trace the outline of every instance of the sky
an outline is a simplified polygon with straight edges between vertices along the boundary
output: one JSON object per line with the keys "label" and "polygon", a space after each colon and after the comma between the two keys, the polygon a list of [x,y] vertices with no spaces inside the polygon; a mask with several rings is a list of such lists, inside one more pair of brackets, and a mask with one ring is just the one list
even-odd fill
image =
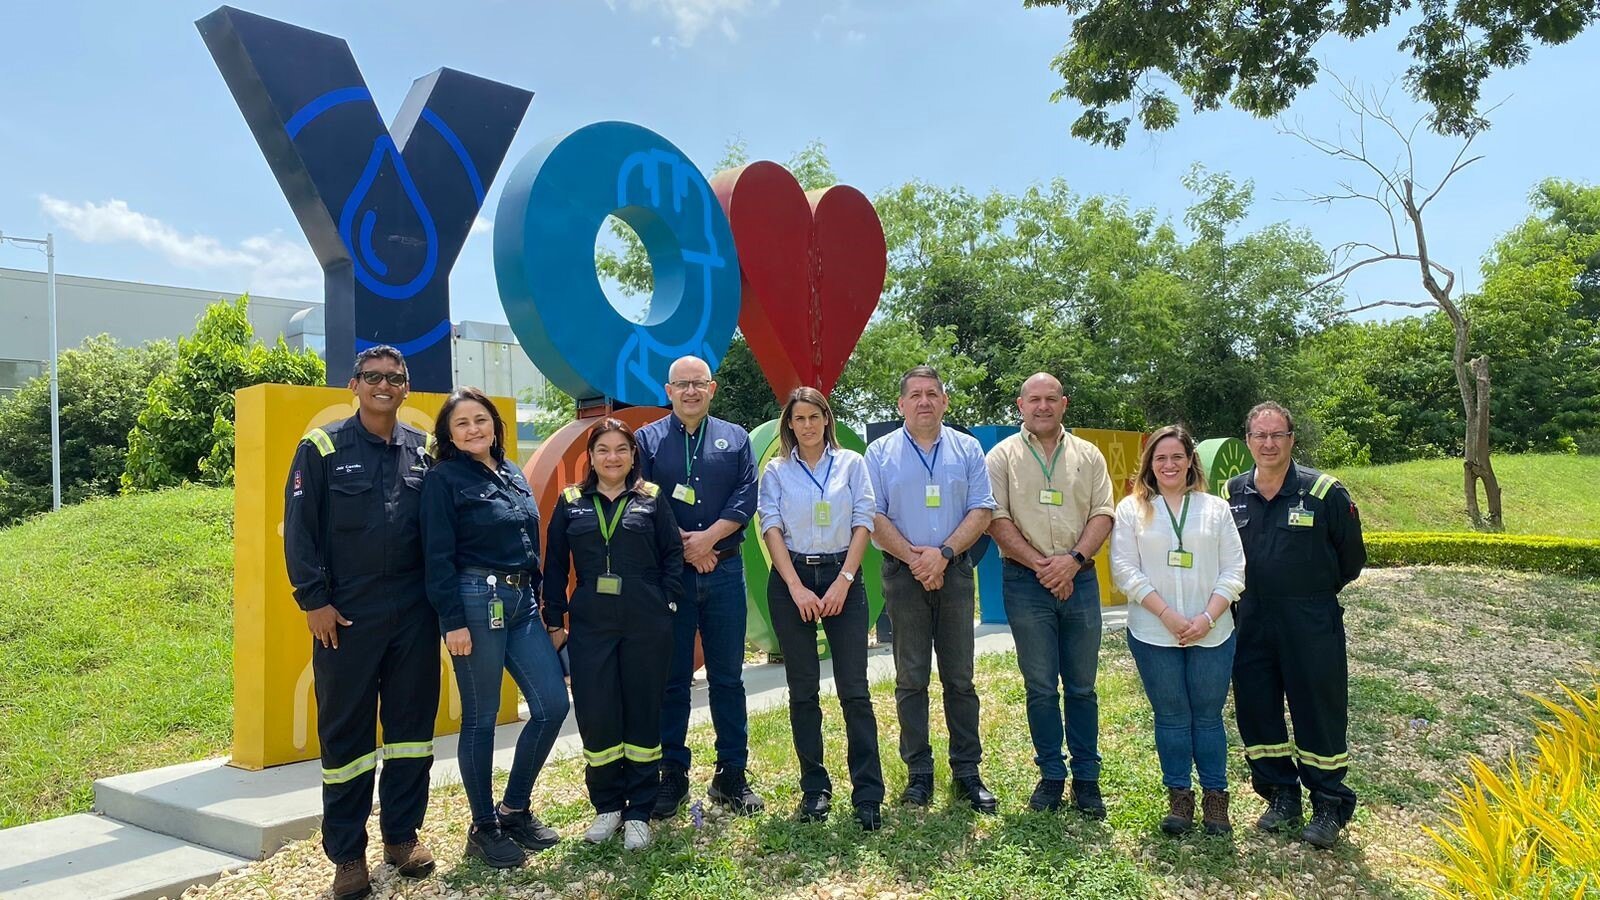
{"label": "sky", "polygon": [[[1367,203],[1313,205],[1295,199],[1361,175],[1278,132],[1282,125],[1229,110],[1185,116],[1177,128],[1156,135],[1133,129],[1123,149],[1097,148],[1070,137],[1076,106],[1049,101],[1060,81],[1049,65],[1068,37],[1069,18],[1058,10],[1024,10],[1020,0],[462,0],[446,4],[413,0],[258,0],[242,8],[347,39],[385,119],[391,119],[414,79],[446,66],[533,90],[535,98],[451,277],[453,319],[504,323],[491,265],[492,219],[505,175],[538,142],[592,122],[615,119],[639,123],[664,135],[704,169],[715,163],[730,140],[744,140],[753,159],[785,160],[812,139],[823,141],[839,178],[871,195],[913,179],[985,194],[1062,178],[1079,194],[1115,194],[1179,223],[1192,198],[1179,181],[1194,163],[1254,182],[1257,200],[1245,229],[1283,221],[1307,228],[1326,246],[1387,235],[1383,212]],[[55,232],[62,273],[319,300],[322,277],[290,209],[192,23],[216,6],[188,0],[28,3],[0,0],[0,232],[30,237]],[[1600,182],[1600,120],[1592,87],[1600,35],[1594,31],[1561,48],[1535,48],[1530,62],[1486,83],[1495,125],[1472,146],[1485,157],[1457,176],[1431,210],[1429,237],[1433,254],[1475,288],[1482,257],[1496,239],[1528,215],[1527,194],[1544,177]],[[1408,123],[1421,115],[1397,81],[1406,65],[1396,28],[1353,44],[1335,39],[1318,48],[1324,69],[1390,94],[1397,115]],[[1348,284],[1351,302],[1422,299],[1414,266],[1392,263],[1367,269]],[[1328,82],[1301,95],[1285,122],[1331,138],[1352,124]],[[1417,147],[1421,182],[1441,175],[1459,147],[1422,131]],[[39,255],[0,245],[0,267],[43,269]]]}

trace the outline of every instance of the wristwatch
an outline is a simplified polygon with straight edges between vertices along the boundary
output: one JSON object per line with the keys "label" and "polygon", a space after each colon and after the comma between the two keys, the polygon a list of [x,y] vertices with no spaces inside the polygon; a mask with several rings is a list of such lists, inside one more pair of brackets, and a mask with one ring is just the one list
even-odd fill
{"label": "wristwatch", "polygon": [[1090,560],[1081,553],[1075,549],[1069,550],[1069,555],[1076,560],[1080,567],[1088,567],[1090,564]]}
{"label": "wristwatch", "polygon": [[853,583],[855,580],[855,573],[845,571],[841,571],[840,574],[847,582]]}
{"label": "wristwatch", "polygon": [[939,549],[943,558],[947,561],[953,561],[956,555],[955,551],[947,545],[941,544]]}

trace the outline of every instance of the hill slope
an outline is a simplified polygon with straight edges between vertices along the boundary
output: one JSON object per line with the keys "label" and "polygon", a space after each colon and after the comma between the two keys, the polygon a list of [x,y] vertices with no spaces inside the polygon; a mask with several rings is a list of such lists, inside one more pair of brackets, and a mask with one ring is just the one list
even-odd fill
{"label": "hill slope", "polygon": [[[1600,493],[1590,487],[1600,482],[1600,456],[1542,455],[1496,455],[1492,461],[1503,490],[1504,514],[1508,533],[1560,535],[1600,539]],[[1349,489],[1360,510],[1366,530],[1401,531],[1470,531],[1462,495],[1462,469],[1460,460],[1448,459],[1339,470],[1334,473]]]}
{"label": "hill slope", "polygon": [[92,778],[218,754],[224,750],[231,730],[232,490],[189,487],[175,490],[90,501],[0,531],[0,828],[88,808]]}

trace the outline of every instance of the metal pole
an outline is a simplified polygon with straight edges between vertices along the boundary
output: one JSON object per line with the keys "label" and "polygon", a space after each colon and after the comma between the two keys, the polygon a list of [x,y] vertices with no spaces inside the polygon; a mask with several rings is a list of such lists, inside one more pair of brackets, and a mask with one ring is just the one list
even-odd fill
{"label": "metal pole", "polygon": [[53,508],[58,511],[62,506],[61,459],[58,366],[59,362],[57,324],[57,298],[53,233],[47,233],[46,241],[47,271],[47,298],[49,326],[50,360],[50,401]]}

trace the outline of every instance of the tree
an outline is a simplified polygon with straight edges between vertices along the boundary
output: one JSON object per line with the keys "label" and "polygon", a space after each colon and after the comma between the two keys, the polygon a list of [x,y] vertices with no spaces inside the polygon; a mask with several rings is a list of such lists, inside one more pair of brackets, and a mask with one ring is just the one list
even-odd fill
{"label": "tree", "polygon": [[209,306],[192,336],[179,339],[175,365],[151,380],[135,424],[128,434],[128,454],[121,482],[122,490],[154,489],[197,480],[218,484],[232,483],[234,391],[258,383],[323,385],[325,366],[313,350],[292,351],[281,338],[271,349],[256,341],[247,315],[248,295],[232,303],[220,301]]}
{"label": "tree", "polygon": [[1170,81],[1191,100],[1196,112],[1218,109],[1224,101],[1263,118],[1278,115],[1321,74],[1313,51],[1325,36],[1360,39],[1401,20],[1412,24],[1396,48],[1412,58],[1404,80],[1411,93],[1431,108],[1429,124],[1438,133],[1466,138],[1489,124],[1479,109],[1483,82],[1495,72],[1527,62],[1533,44],[1559,45],[1577,36],[1597,15],[1597,0],[1536,4],[1499,0],[1413,3],[1403,0],[1265,0],[1244,4],[1200,0],[1192,3],[1130,3],[1117,0],[1024,0],[1024,7],[1061,7],[1074,16],[1069,43],[1052,63],[1065,82],[1052,99],[1072,99],[1088,107],[1072,125],[1073,136],[1109,146],[1123,145],[1132,116],[1113,117],[1109,109],[1131,103],[1144,129],[1170,129],[1179,119],[1179,108],[1159,82]]}
{"label": "tree", "polygon": [[[116,494],[124,467],[128,433],[135,423],[149,383],[173,365],[174,347],[162,340],[131,349],[102,334],[60,354],[58,379],[63,503],[76,503],[92,497]],[[0,403],[0,526],[52,508],[52,485],[48,375],[40,375]]]}
{"label": "tree", "polygon": [[[1334,249],[1336,270],[1318,286],[1342,285],[1350,275],[1368,266],[1397,262],[1416,266],[1427,300],[1382,299],[1346,309],[1347,314],[1380,307],[1436,309],[1450,322],[1453,334],[1451,362],[1463,412],[1465,432],[1462,448],[1464,505],[1475,529],[1503,530],[1501,490],[1490,459],[1491,382],[1487,355],[1469,360],[1472,322],[1455,295],[1456,274],[1431,255],[1425,221],[1427,210],[1455,175],[1482,157],[1467,157],[1474,138],[1463,138],[1452,162],[1431,188],[1418,182],[1414,140],[1421,121],[1409,129],[1402,128],[1386,108],[1383,96],[1343,85],[1342,100],[1356,120],[1351,131],[1328,140],[1298,128],[1284,130],[1325,155],[1360,169],[1361,181],[1342,181],[1335,192],[1311,195],[1308,199],[1319,204],[1351,200],[1368,201],[1384,212],[1388,240],[1382,245],[1368,241],[1350,241]],[[1381,145],[1391,142],[1400,149],[1396,163],[1383,164]],[[1489,510],[1486,517],[1480,508],[1477,486],[1481,480]]]}

